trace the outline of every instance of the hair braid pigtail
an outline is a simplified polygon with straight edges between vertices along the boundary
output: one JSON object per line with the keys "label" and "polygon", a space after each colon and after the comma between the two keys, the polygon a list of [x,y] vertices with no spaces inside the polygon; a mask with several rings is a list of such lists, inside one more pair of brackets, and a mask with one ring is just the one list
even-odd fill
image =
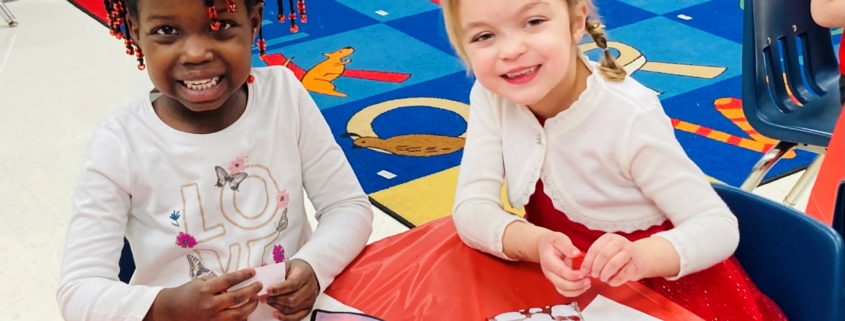
{"label": "hair braid pigtail", "polygon": [[284,13],[284,7],[283,0],[277,0],[278,13],[277,18],[277,19],[280,23],[284,23],[286,19],[286,17]]}
{"label": "hair braid pigtail", "polygon": [[298,32],[299,28],[296,24],[296,20],[297,16],[296,12],[294,9],[294,0],[289,0],[289,7],[290,11],[289,16],[288,15],[291,24],[290,31],[294,33]]}
{"label": "hair braid pigtail", "polygon": [[218,20],[218,15],[214,1],[215,0],[204,0],[207,11],[209,18],[211,21],[211,26],[210,24],[211,29],[215,31],[219,30],[220,24]]}
{"label": "hair braid pigtail", "polygon": [[300,15],[301,19],[299,20],[303,23],[307,23],[307,17],[306,13],[305,0],[298,0],[297,2],[298,8]]}
{"label": "hair braid pigtail", "polygon": [[266,55],[266,42],[263,36],[263,27],[259,26],[258,34],[257,47],[259,51],[259,55],[262,60],[264,60]]}
{"label": "hair braid pigtail", "polygon": [[605,54],[601,57],[599,70],[603,77],[612,81],[621,81],[626,77],[627,73],[617,62],[608,48],[607,41],[604,31],[600,29],[600,23],[588,19],[586,22],[586,30],[597,45]]}

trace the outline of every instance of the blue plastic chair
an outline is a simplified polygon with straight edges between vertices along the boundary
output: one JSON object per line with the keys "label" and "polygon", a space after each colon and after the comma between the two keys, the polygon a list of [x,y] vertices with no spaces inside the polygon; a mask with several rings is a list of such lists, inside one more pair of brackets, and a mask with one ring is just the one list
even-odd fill
{"label": "blue plastic chair", "polygon": [[845,243],[840,235],[833,229],[799,211],[762,197],[733,187],[716,183],[714,188],[738,218],[740,234],[740,243],[735,255],[760,290],[777,303],[791,321],[845,321]]}
{"label": "blue plastic chair", "polygon": [[128,240],[124,238],[124,244],[119,261],[119,265],[120,269],[119,274],[119,279],[125,283],[129,283],[131,278],[134,273],[135,267],[134,258],[132,254],[130,244],[129,246]]}
{"label": "blue plastic chair", "polygon": [[[839,101],[839,73],[830,30],[815,24],[810,12],[810,0],[745,0],[744,13],[742,62],[743,83],[742,87],[743,111],[751,127],[764,136],[781,141],[776,146],[766,153],[754,167],[741,188],[749,192],[758,186],[770,168],[787,152],[797,147],[823,155],[828,144],[842,107]],[[815,176],[822,157],[817,158],[787,198],[787,203],[793,206]],[[800,103],[795,103],[790,97],[790,93]]]}

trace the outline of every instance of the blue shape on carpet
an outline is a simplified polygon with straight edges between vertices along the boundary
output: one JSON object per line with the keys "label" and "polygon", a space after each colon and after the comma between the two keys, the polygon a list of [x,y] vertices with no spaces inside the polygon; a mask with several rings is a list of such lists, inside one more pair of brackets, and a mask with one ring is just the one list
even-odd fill
{"label": "blue shape on carpet", "polygon": [[338,0],[336,1],[374,19],[383,22],[406,17],[429,11],[439,10],[441,8],[436,4],[428,0],[408,1],[386,0]]}
{"label": "blue shape on carpet", "polygon": [[442,11],[436,10],[388,22],[386,24],[398,30],[430,45],[442,51],[458,57],[448,39],[443,22]]}
{"label": "blue shape on carpet", "polygon": [[465,120],[459,115],[453,112],[441,109],[424,106],[418,106],[395,109],[382,114],[371,123],[379,137],[392,137],[411,134],[427,134],[454,137],[459,136],[466,132],[467,124]]}
{"label": "blue shape on carpet", "polygon": [[651,18],[656,16],[656,14],[625,3],[618,0],[594,0],[598,10],[598,14],[602,22],[606,25],[606,29],[612,29],[624,26],[633,23]]}
{"label": "blue shape on carpet", "polygon": [[625,3],[656,14],[663,14],[707,2],[712,0],[635,0],[617,0]]}
{"label": "blue shape on carpet", "polygon": [[[741,11],[736,3],[731,1],[710,1],[705,3],[685,8],[681,10],[666,14],[664,16],[675,21],[689,26],[738,43],[742,44],[742,26]],[[677,17],[682,14],[692,18],[688,20]],[[733,19],[727,17],[738,17]]]}

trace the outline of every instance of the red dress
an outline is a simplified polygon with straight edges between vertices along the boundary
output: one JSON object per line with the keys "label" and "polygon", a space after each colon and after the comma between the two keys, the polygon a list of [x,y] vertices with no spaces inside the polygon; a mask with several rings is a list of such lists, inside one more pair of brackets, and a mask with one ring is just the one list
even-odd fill
{"label": "red dress", "polygon": [[[753,320],[770,321],[788,320],[774,302],[758,290],[734,256],[728,259],[706,270],[688,275],[676,281],[669,281],[663,278],[643,279],[641,283],[707,321],[749,321]],[[526,219],[533,224],[566,234],[581,251],[586,253],[592,243],[606,232],[591,230],[585,226],[572,221],[563,213],[554,208],[551,200],[544,192],[542,181],[537,184],[536,190],[525,207]],[[664,224],[628,234],[616,233],[632,241],[638,240],[673,227],[668,219]]]}

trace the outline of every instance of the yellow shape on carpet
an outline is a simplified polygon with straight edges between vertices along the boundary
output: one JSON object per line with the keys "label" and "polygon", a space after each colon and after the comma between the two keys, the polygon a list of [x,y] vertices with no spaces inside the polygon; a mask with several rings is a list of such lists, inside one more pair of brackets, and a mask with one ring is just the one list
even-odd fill
{"label": "yellow shape on carpet", "polygon": [[[459,167],[455,167],[402,184],[369,195],[374,200],[416,226],[450,215],[454,202],[455,194],[459,171]],[[514,209],[507,201],[504,185],[501,194],[506,211],[520,216],[524,215],[524,209]],[[711,182],[722,183],[712,178],[708,176]]]}

